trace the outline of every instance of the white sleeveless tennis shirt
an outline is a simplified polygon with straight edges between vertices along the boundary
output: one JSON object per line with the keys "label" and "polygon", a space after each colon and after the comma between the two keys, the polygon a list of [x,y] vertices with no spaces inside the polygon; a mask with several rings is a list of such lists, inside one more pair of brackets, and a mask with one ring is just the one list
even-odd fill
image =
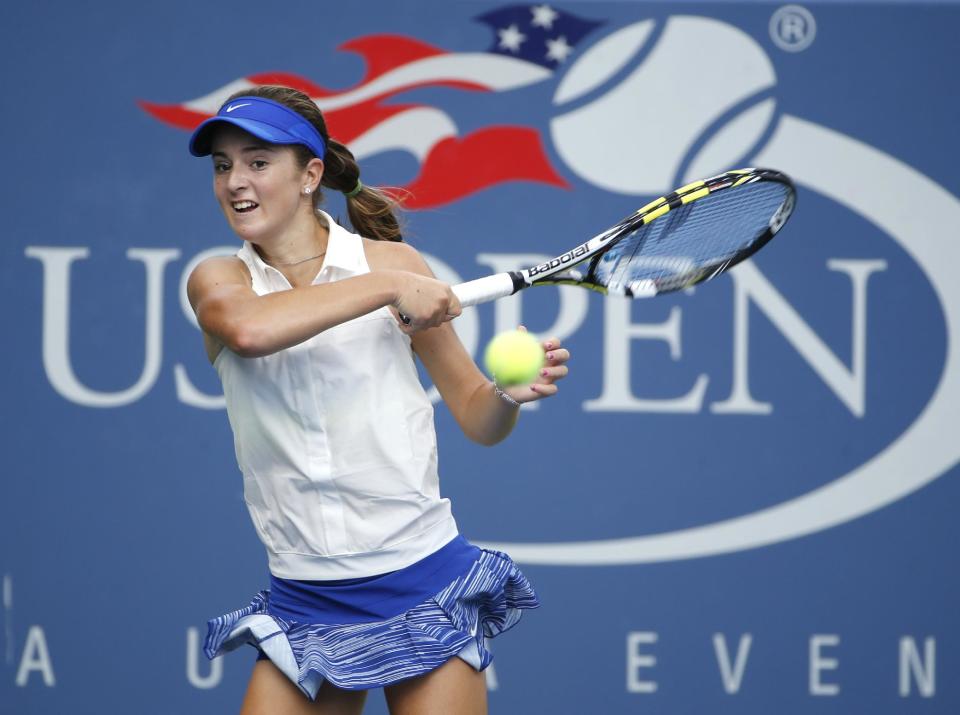
{"label": "white sleeveless tennis shirt", "polygon": [[[222,381],[239,467],[243,475],[245,500],[257,532],[268,552],[270,573],[282,579],[331,580],[371,576],[403,568],[439,549],[458,534],[448,499],[440,498],[433,408],[419,381],[409,337],[401,332],[387,307],[329,329],[299,345],[259,358],[242,358],[224,347],[213,363]],[[329,282],[369,272],[361,238],[343,229],[324,213],[330,232],[325,260],[313,284]],[[249,266],[253,290],[260,295],[292,288],[281,272],[265,263],[247,241],[237,255]]]}

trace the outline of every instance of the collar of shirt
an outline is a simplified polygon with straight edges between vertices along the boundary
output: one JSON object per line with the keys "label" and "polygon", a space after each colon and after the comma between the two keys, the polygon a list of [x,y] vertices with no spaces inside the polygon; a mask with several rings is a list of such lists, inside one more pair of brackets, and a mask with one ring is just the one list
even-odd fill
{"label": "collar of shirt", "polygon": [[[368,270],[363,250],[362,239],[338,224],[325,212],[319,211],[327,223],[329,235],[326,252],[322,265],[312,282],[313,285],[363,273]],[[272,291],[290,289],[291,285],[281,271],[265,262],[249,241],[245,241],[238,255],[265,284]]]}

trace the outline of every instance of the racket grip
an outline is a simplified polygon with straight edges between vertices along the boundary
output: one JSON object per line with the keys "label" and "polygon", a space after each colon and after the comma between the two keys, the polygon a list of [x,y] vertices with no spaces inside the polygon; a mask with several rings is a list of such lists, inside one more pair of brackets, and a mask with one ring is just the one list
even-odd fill
{"label": "racket grip", "polygon": [[463,308],[511,295],[516,291],[515,281],[510,273],[500,273],[452,286],[452,290],[459,300]]}

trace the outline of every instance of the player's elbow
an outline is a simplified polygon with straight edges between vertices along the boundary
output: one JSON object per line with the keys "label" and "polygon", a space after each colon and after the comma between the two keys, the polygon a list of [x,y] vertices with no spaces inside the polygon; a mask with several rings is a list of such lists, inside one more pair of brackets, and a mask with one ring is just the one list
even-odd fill
{"label": "player's elbow", "polygon": [[470,425],[461,423],[461,427],[466,437],[476,444],[487,447],[491,447],[503,441],[510,433],[512,429],[512,425],[505,429],[501,427],[499,428],[477,428]]}
{"label": "player's elbow", "polygon": [[210,301],[202,306],[198,312],[198,320],[204,331],[213,336],[232,352],[242,357],[261,357],[271,352],[267,345],[267,331],[257,326],[256,322],[240,315],[229,306],[218,301]]}
{"label": "player's elbow", "polygon": [[249,358],[265,357],[276,352],[284,346],[278,340],[275,325],[261,318],[255,318],[248,316],[243,318],[234,318],[228,325],[226,332],[224,343],[228,348],[240,357]]}
{"label": "player's elbow", "polygon": [[481,435],[470,437],[473,442],[485,447],[491,447],[497,445],[505,439],[507,435]]}
{"label": "player's elbow", "polygon": [[262,357],[273,352],[268,348],[263,331],[258,331],[254,325],[242,324],[234,327],[224,342],[230,350],[239,356],[247,358]]}

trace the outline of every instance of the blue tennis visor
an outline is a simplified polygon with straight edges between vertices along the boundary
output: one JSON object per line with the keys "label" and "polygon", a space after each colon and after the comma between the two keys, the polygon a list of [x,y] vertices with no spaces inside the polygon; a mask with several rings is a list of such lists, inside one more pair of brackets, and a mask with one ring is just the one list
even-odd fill
{"label": "blue tennis visor", "polygon": [[301,144],[311,150],[318,158],[323,159],[325,152],[325,143],[316,128],[297,112],[277,102],[260,97],[240,96],[224,104],[215,116],[208,119],[199,125],[190,138],[189,149],[194,156],[205,156],[210,154],[213,131],[219,123],[231,124],[270,144]]}

